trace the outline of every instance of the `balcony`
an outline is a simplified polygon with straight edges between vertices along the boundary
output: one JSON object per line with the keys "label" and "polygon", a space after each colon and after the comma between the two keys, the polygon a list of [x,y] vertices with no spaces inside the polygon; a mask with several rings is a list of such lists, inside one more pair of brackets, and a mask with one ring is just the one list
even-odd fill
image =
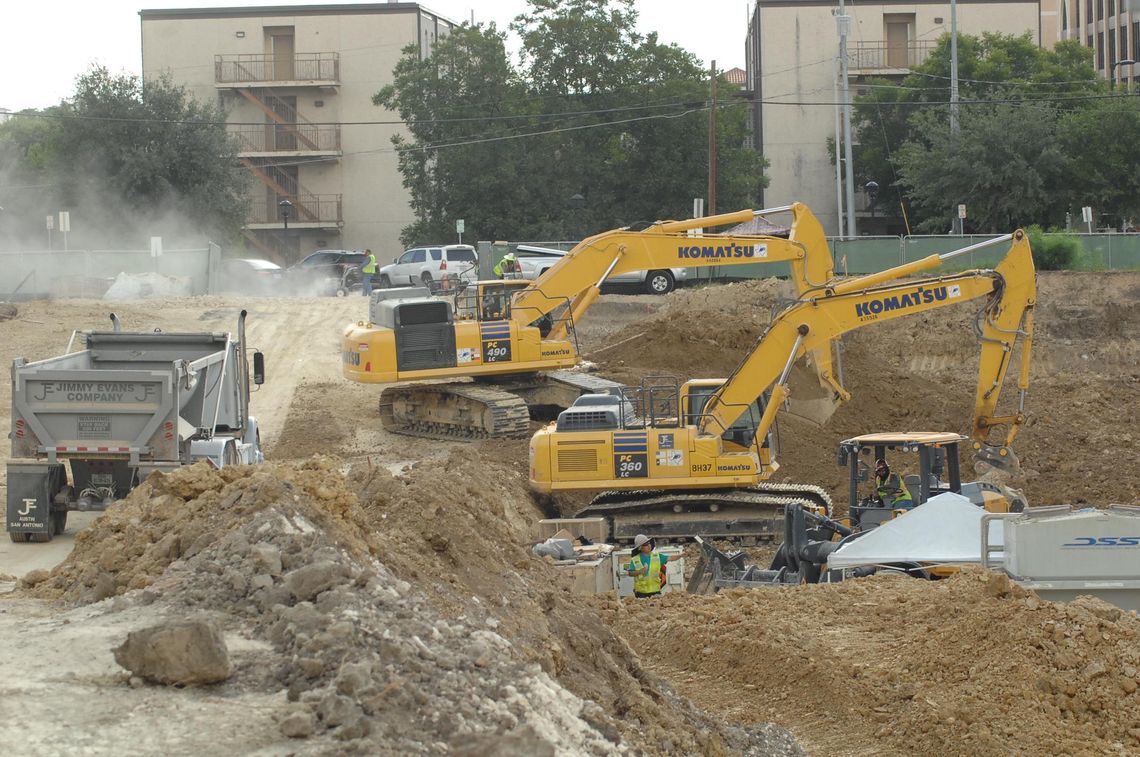
{"label": "balcony", "polygon": [[300,123],[279,124],[228,126],[226,131],[237,139],[239,157],[253,158],[262,157],[339,157],[341,153],[340,125],[317,125]]}
{"label": "balcony", "polygon": [[302,86],[335,87],[339,85],[339,54],[334,52],[317,53],[299,53],[289,56],[259,54],[215,55],[215,81],[217,87],[270,86]]}
{"label": "balcony", "polygon": [[936,46],[936,42],[932,40],[912,40],[904,44],[890,44],[886,41],[853,42],[849,46],[848,52],[850,74],[857,75],[904,73],[926,61]]}
{"label": "balcony", "polygon": [[[342,194],[316,194],[300,193],[287,197],[293,205],[292,215],[289,221],[289,229],[334,229],[343,226],[342,203]],[[268,193],[265,201],[253,201],[245,226],[247,230],[270,229],[283,229],[283,223],[278,204],[283,195]]]}

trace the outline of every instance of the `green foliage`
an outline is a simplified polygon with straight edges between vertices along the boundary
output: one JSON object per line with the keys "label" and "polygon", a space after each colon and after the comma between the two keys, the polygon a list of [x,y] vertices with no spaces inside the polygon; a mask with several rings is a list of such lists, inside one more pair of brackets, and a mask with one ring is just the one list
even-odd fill
{"label": "green foliage", "polygon": [[[1066,133],[1075,133],[1076,127],[1061,123],[1064,117],[1098,109],[1098,100],[1071,99],[1105,94],[1108,88],[1092,66],[1092,52],[1075,41],[1062,41],[1052,50],[1040,49],[1031,37],[986,33],[979,37],[959,34],[960,119],[962,141],[956,148],[949,138],[949,101],[950,37],[945,34],[927,60],[899,83],[886,80],[867,81],[868,94],[856,98],[855,179],[859,185],[874,180],[880,185],[879,204],[894,205],[891,189],[902,194],[911,210],[911,224],[920,229],[944,231],[950,227],[952,211],[960,201],[970,206],[969,226],[984,230],[1013,218],[1028,222],[1059,223],[1079,191],[1060,166],[1075,157],[1064,142]],[[1041,162],[1015,142],[1024,130],[1028,142],[1044,151]],[[935,182],[942,196],[920,182]],[[1134,141],[1122,151],[1140,149],[1140,142]],[[976,103],[983,100],[1005,100],[1009,103]],[[1090,183],[1084,191],[1101,190]],[[997,141],[991,145],[983,144],[990,136]],[[1034,209],[1035,197],[1045,200]]]}
{"label": "green foliage", "polygon": [[1026,228],[1034,260],[1035,267],[1039,270],[1070,270],[1078,267],[1083,258],[1082,244],[1077,236],[1057,233],[1045,233],[1039,225],[1033,225]]}
{"label": "green foliage", "polygon": [[185,234],[225,240],[237,234],[247,210],[248,181],[225,130],[224,116],[216,106],[197,102],[167,78],[147,81],[129,75],[114,75],[97,66],[78,78],[73,96],[59,105],[41,112],[13,118],[0,129],[0,171],[7,177],[3,185],[33,190],[4,192],[2,201],[19,233],[42,239],[44,216],[60,209],[70,209],[77,244],[137,245],[150,234]]}
{"label": "green foliage", "polygon": [[[394,138],[405,187],[409,190],[416,221],[401,231],[402,242],[413,244],[452,238],[456,218],[464,218],[471,238],[566,239],[636,222],[689,215],[692,198],[706,195],[708,76],[691,53],[635,32],[636,15],[630,0],[530,0],[529,10],[511,24],[523,43],[520,69],[509,64],[502,33],[493,26],[462,26],[435,44],[430,57],[421,60],[418,47],[409,47],[394,71],[394,82],[375,95],[374,103],[396,111],[407,124],[411,138]],[[726,104],[717,114],[719,207],[735,209],[753,204],[763,186],[763,158],[742,146],[747,130],[747,109]],[[569,200],[577,194],[585,198],[580,208]]]}

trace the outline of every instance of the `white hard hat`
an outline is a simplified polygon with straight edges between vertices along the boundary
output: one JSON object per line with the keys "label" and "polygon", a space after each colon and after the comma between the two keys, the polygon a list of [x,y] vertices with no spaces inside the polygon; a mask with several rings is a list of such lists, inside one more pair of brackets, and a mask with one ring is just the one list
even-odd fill
{"label": "white hard hat", "polygon": [[639,549],[645,544],[650,541],[649,537],[643,534],[639,534],[635,536],[633,544],[635,550]]}

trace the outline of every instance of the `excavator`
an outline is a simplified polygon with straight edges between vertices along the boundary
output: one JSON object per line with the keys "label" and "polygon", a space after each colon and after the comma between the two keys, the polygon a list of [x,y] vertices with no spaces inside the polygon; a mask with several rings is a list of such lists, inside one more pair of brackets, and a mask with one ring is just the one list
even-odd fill
{"label": "excavator", "polygon": [[[769,482],[778,469],[775,418],[789,394],[788,378],[795,362],[813,351],[826,350],[841,335],[863,327],[977,299],[983,300],[974,325],[981,351],[971,438],[977,457],[998,468],[1013,469],[1017,463],[1010,447],[1025,420],[1024,405],[1028,385],[1036,275],[1027,236],[1020,231],[941,255],[934,255],[876,273],[831,283],[792,302],[779,312],[728,379],[699,379],[682,384],[648,380],[615,396],[584,396],[531,438],[529,455],[531,487],[542,493],[604,491],[575,517],[606,517],[614,540],[628,540],[638,533],[664,538],[707,537],[757,541],[778,537],[784,529],[783,511],[794,506],[823,518],[830,516],[830,497],[820,487]],[[1011,246],[994,270],[971,270],[934,277],[904,279],[981,248],[1011,241]],[[1020,340],[1019,400],[1016,413],[997,416],[998,397]],[[838,396],[850,397],[833,375],[828,375]]]}
{"label": "excavator", "polygon": [[[626,272],[676,267],[701,267],[788,262],[798,297],[831,281],[833,263],[822,225],[805,205],[797,203],[781,207],[737,212],[679,221],[659,221],[640,228],[629,227],[608,231],[584,239],[535,281],[480,281],[454,294],[454,301],[432,296],[425,290],[380,290],[370,298],[369,321],[350,324],[343,333],[342,374],[352,382],[389,384],[411,381],[449,379],[453,381],[401,385],[384,389],[379,402],[382,422],[389,431],[437,439],[524,438],[529,434],[530,408],[566,408],[581,395],[619,391],[622,385],[578,370],[579,351],[574,327],[598,297],[606,278]],[[792,213],[789,237],[698,232],[780,212]],[[837,369],[828,344],[813,349],[814,367],[822,387]]]}

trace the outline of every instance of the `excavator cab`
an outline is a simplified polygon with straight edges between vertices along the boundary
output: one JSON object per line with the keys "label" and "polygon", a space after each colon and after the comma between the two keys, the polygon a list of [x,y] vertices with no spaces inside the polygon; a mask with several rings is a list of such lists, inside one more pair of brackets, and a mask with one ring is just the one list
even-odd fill
{"label": "excavator cab", "polygon": [[486,280],[475,282],[459,291],[454,296],[456,320],[495,321],[502,321],[510,318],[511,306],[511,299],[514,293],[528,286],[531,282],[524,280]]}
{"label": "excavator cab", "polygon": [[[959,444],[970,441],[968,437],[956,433],[938,432],[914,433],[873,433],[840,442],[837,463],[849,470],[849,518],[854,531],[864,531],[882,524],[912,507],[917,506],[942,493],[951,492],[967,497],[975,504],[992,512],[1018,512],[1025,507],[1025,500],[1017,491],[987,482],[961,482]],[[911,498],[909,502],[883,501],[878,492],[878,481],[874,474],[875,461],[884,459],[904,485]]]}

